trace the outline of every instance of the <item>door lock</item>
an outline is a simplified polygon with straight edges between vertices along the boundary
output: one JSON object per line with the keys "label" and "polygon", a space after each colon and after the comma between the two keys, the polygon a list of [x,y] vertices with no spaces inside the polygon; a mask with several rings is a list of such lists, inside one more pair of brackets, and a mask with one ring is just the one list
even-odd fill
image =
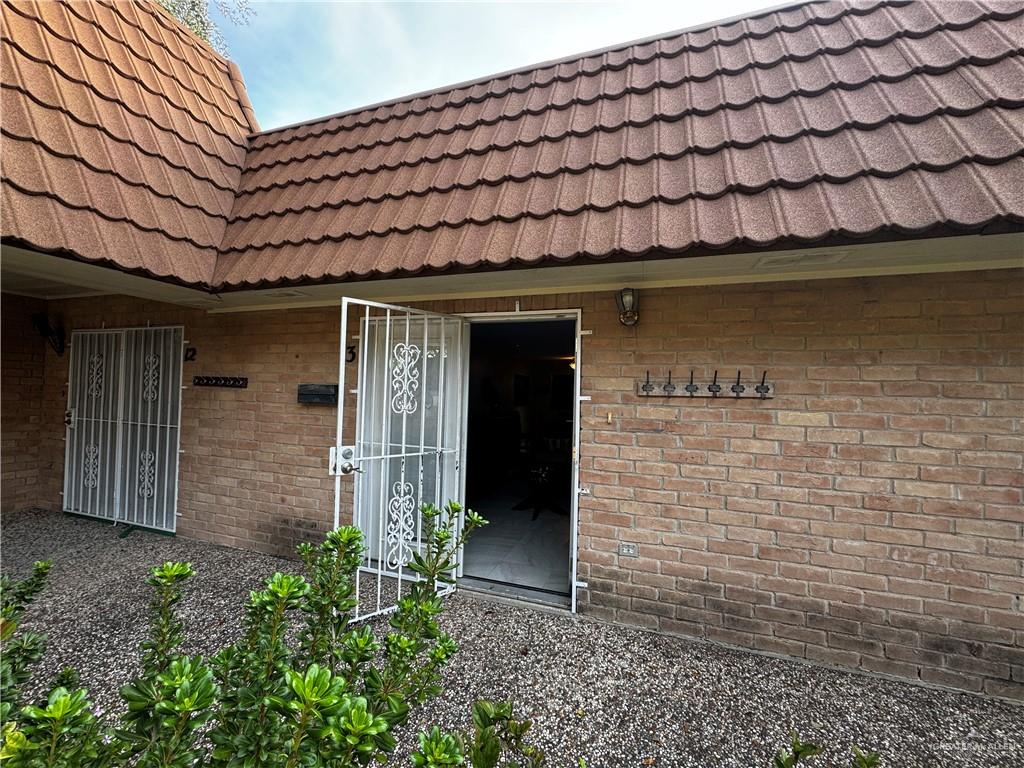
{"label": "door lock", "polygon": [[329,465],[331,475],[346,475],[363,471],[354,462],[355,451],[353,446],[347,446],[337,447],[333,446],[330,448]]}

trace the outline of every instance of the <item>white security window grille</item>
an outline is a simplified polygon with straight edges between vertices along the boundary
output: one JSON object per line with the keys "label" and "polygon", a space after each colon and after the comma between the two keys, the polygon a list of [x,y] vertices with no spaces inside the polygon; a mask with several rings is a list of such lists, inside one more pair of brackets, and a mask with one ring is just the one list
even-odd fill
{"label": "white security window grille", "polygon": [[179,447],[182,352],[182,331],[181,327],[88,331],[76,331],[72,335],[69,371],[65,474],[63,504],[64,511],[171,532],[175,531]]}
{"label": "white security window grille", "polygon": [[[457,317],[347,298],[342,301],[342,340],[337,439],[332,458],[332,471],[336,476],[335,501],[335,526],[342,522],[342,507],[365,534],[366,550],[357,578],[357,619],[393,611],[409,582],[418,576],[407,568],[414,552],[422,551],[425,542],[421,506],[426,502],[441,507],[449,500],[456,500],[459,489],[464,320]],[[342,476],[353,479],[342,484]]]}

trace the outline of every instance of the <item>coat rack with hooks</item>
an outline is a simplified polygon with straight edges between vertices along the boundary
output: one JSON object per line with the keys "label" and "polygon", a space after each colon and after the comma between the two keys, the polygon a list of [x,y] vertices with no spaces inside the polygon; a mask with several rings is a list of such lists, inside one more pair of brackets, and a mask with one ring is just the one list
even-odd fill
{"label": "coat rack with hooks", "polygon": [[736,376],[733,384],[724,384],[719,382],[719,371],[715,370],[711,381],[705,384],[701,384],[695,381],[694,372],[691,368],[687,384],[680,386],[674,381],[671,369],[665,378],[652,378],[649,369],[644,378],[636,383],[636,394],[642,397],[732,400],[739,399],[758,399],[763,400],[772,399],[774,395],[774,384],[767,382],[767,370],[763,371],[759,381],[744,383],[740,371],[736,371]]}

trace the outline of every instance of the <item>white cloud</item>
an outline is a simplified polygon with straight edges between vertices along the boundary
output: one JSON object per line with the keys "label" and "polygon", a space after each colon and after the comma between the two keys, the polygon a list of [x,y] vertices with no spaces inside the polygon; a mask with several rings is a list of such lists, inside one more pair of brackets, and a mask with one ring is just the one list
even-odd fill
{"label": "white cloud", "polygon": [[543,61],[757,10],[767,0],[719,0],[715,3],[651,0],[644,2],[512,2],[368,3],[268,2],[255,4],[256,16],[247,27],[224,29],[233,56],[241,68],[261,123],[267,129]]}

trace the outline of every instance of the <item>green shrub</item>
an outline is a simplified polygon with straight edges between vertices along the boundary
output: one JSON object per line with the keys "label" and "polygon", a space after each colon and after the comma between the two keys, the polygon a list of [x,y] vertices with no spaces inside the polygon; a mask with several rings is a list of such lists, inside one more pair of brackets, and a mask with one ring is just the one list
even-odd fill
{"label": "green shrub", "polygon": [[522,768],[541,768],[547,765],[544,752],[525,743],[524,736],[531,726],[530,720],[517,721],[513,717],[513,703],[507,702],[478,701],[473,708],[474,731],[468,735],[455,735],[441,732],[436,726],[418,736],[419,748],[411,756],[412,765],[416,768],[449,768],[466,765],[476,768],[495,768],[499,765],[513,765]]}
{"label": "green shrub", "polygon": [[[812,757],[819,755],[824,750],[821,746],[808,742],[803,742],[795,731],[790,734],[790,744],[788,748],[780,749],[773,758],[772,768],[792,768]],[[872,752],[866,753],[854,745],[852,768],[876,768],[881,766],[881,757],[878,753]]]}
{"label": "green shrub", "polygon": [[[152,588],[150,632],[140,646],[142,674],[120,690],[128,708],[115,729],[102,725],[95,718],[85,690],[73,687],[77,677],[71,670],[60,673],[46,702],[31,706],[20,703],[20,689],[44,651],[45,639],[33,633],[16,634],[18,617],[44,584],[50,563],[37,563],[32,577],[20,582],[2,581],[2,741],[0,757],[9,766],[183,768],[188,765],[346,768],[383,760],[395,749],[394,729],[407,721],[410,708],[440,693],[440,672],[458,648],[436,622],[443,605],[436,588],[453,581],[457,554],[472,531],[486,522],[467,509],[461,531],[456,530],[463,508],[451,502],[442,509],[427,504],[422,510],[425,545],[408,566],[419,576],[390,617],[390,630],[379,643],[368,626],[349,627],[355,604],[354,576],[363,555],[363,538],[358,528],[346,527],[330,532],[319,546],[299,547],[306,575],[276,573],[249,598],[241,638],[209,659],[179,653],[185,629],[177,609],[183,584],[195,574],[189,563],[166,563],[151,570],[147,582]],[[298,617],[297,641],[288,640]]]}
{"label": "green shrub", "polygon": [[[299,546],[306,575],[276,573],[249,597],[241,637],[209,659],[178,653],[186,629],[177,610],[183,584],[195,574],[189,563],[167,563],[152,569],[146,581],[152,588],[150,632],[140,646],[142,674],[120,690],[128,708],[114,729],[98,721],[73,668],[58,673],[45,702],[21,703],[21,689],[45,649],[45,637],[17,630],[18,618],[44,585],[51,563],[37,562],[32,575],[19,583],[0,577],[0,761],[12,768],[187,768],[200,765],[215,768],[352,768],[386,760],[396,747],[394,731],[408,721],[410,709],[440,694],[441,671],[458,649],[453,639],[440,630],[437,619],[443,608],[437,587],[453,583],[458,554],[470,533],[487,522],[467,509],[461,531],[456,528],[463,508],[451,501],[442,510],[427,504],[422,510],[425,545],[408,566],[419,576],[390,617],[389,630],[380,642],[368,626],[349,626],[356,603],[354,577],[363,556],[363,534],[353,526],[330,532],[319,546]],[[546,765],[544,752],[526,743],[530,720],[516,720],[512,702],[479,701],[472,707],[473,730],[466,734],[448,734],[435,727],[420,735],[410,763],[417,768],[495,768],[500,765],[540,768]],[[794,737],[789,749],[777,754],[774,768],[790,768],[821,750]],[[856,752],[855,768],[876,768],[879,757]]]}
{"label": "green shrub", "polygon": [[12,710],[20,699],[20,688],[31,676],[31,667],[41,659],[45,650],[45,637],[37,633],[27,632],[17,633],[18,621],[27,606],[43,588],[52,565],[49,561],[39,561],[34,564],[32,576],[15,583],[6,575],[0,576],[0,723],[7,722]]}

